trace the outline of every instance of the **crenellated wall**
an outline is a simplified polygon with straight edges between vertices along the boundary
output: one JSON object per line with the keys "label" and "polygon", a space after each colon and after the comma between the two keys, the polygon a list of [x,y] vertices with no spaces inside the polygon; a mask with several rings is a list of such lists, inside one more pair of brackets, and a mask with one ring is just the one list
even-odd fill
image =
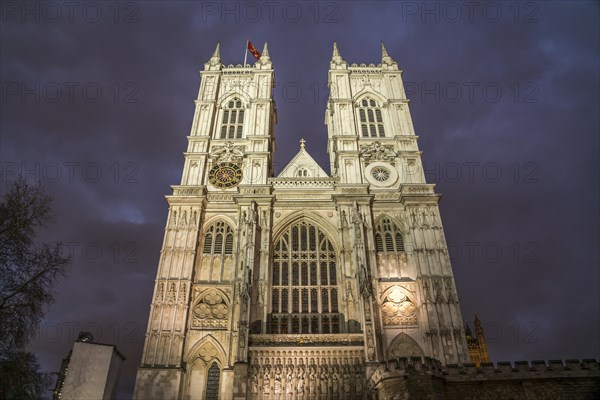
{"label": "crenellated wall", "polygon": [[403,357],[380,364],[368,378],[367,388],[369,395],[381,400],[403,399],[408,398],[446,400],[491,400],[514,399],[540,400],[569,399],[580,400],[600,398],[600,370],[598,361],[594,359],[579,360],[527,361],[484,363],[479,368],[472,363],[444,365],[437,360],[427,357]]}

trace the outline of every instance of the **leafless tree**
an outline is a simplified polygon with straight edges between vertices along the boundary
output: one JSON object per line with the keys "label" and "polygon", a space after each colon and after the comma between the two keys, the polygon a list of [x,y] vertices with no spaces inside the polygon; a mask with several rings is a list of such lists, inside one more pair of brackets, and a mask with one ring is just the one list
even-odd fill
{"label": "leafless tree", "polygon": [[61,243],[39,243],[36,239],[38,230],[48,226],[53,219],[53,213],[50,207],[51,199],[40,185],[30,186],[20,178],[7,184],[6,189],[0,200],[0,370],[0,398],[32,398],[39,397],[39,393],[47,380],[46,376],[39,372],[35,356],[25,351],[24,347],[37,328],[44,314],[44,306],[54,301],[54,286],[68,271],[69,259],[63,255]]}

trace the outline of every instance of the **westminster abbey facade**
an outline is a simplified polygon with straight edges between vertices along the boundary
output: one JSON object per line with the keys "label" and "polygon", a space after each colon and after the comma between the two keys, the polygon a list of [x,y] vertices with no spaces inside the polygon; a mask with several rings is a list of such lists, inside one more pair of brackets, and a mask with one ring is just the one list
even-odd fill
{"label": "westminster abbey facade", "polygon": [[218,46],[203,71],[180,185],[173,186],[173,194],[168,196],[169,211],[155,284],[141,366],[138,371],[135,393],[136,399],[348,399],[387,398],[379,369],[381,364],[398,359],[436,360],[443,365],[468,362],[468,349],[438,205],[441,196],[424,179],[421,158],[399,67],[383,46],[380,65],[347,64],[335,44],[328,74],[330,92],[325,115],[332,174],[327,174],[308,153],[302,140],[297,154],[279,174],[274,176],[273,161],[277,115],[272,93],[275,80],[267,45],[254,65],[222,65]]}

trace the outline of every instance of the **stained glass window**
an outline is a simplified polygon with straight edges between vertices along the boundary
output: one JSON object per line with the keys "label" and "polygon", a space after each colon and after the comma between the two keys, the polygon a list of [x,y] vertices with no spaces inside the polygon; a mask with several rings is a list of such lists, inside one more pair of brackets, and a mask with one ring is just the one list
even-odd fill
{"label": "stained glass window", "polygon": [[[343,318],[339,312],[337,257],[332,243],[318,227],[305,222],[299,222],[288,227],[274,243],[274,258],[272,276],[271,333],[340,333]],[[338,321],[334,325],[331,321]]]}

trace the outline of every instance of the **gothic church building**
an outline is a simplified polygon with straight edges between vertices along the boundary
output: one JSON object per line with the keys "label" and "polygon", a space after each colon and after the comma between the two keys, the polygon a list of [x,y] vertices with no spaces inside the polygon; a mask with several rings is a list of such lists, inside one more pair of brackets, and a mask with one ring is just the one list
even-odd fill
{"label": "gothic church building", "polygon": [[259,60],[253,65],[222,65],[218,47],[204,66],[180,185],[173,186],[173,194],[167,197],[169,209],[144,346],[134,396],[138,399],[285,399],[290,400],[391,398],[399,393],[386,379],[389,360],[429,360],[427,369],[468,362],[469,353],[439,210],[440,195],[426,182],[400,70],[383,45],[380,65],[348,65],[334,44],[328,75],[330,93],[325,114],[332,175],[328,175],[306,151],[303,140],[298,153],[276,177],[272,168],[277,116],[273,97],[274,71],[266,43]]}

